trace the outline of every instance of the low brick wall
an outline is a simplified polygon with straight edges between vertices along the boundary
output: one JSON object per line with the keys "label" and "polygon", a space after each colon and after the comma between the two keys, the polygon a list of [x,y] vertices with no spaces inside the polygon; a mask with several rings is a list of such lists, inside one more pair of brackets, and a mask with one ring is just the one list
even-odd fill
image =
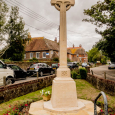
{"label": "low brick wall", "polygon": [[103,79],[104,78],[100,78],[97,76],[93,75],[89,73],[87,75],[87,79],[86,80],[90,83],[96,88],[109,94],[113,96],[115,96],[115,81]]}
{"label": "low brick wall", "polygon": [[52,84],[52,80],[56,77],[55,74],[54,75],[43,77],[42,77],[37,80],[38,79],[34,80],[33,80],[21,83],[9,85],[8,86],[0,87],[0,103],[2,103],[4,101],[10,101],[8,100],[13,99],[17,97],[22,96],[31,92],[33,92],[39,90],[48,86],[51,86]]}

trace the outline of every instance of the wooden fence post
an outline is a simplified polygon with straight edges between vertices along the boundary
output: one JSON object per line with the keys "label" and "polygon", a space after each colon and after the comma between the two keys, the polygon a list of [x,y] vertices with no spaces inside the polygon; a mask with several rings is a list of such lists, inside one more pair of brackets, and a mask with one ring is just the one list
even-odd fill
{"label": "wooden fence post", "polygon": [[57,74],[57,70],[55,68],[55,76]]}
{"label": "wooden fence post", "polygon": [[104,72],[104,79],[106,79],[106,72]]}
{"label": "wooden fence post", "polygon": [[6,77],[4,75],[3,80],[3,85],[6,86]]}
{"label": "wooden fence post", "polygon": [[39,77],[39,72],[37,72],[37,80]]}
{"label": "wooden fence post", "polygon": [[93,70],[91,70],[92,76],[93,74]]}

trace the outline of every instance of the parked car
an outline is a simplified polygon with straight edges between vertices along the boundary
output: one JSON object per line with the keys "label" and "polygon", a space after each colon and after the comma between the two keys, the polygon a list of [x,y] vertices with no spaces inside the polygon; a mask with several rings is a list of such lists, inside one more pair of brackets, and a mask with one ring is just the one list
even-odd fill
{"label": "parked car", "polygon": [[68,62],[67,64],[68,68],[73,69],[74,68],[78,68],[78,65],[76,63],[72,62]]}
{"label": "parked car", "polygon": [[86,67],[89,66],[87,63],[82,63],[82,67]]}
{"label": "parked car", "polygon": [[6,79],[6,85],[11,84],[13,84],[15,82],[14,77],[14,71],[12,70],[8,67],[7,66],[5,63],[0,60],[0,84],[4,85],[3,84],[3,78],[5,75]]}
{"label": "parked car", "polygon": [[109,65],[108,68],[109,69],[115,69],[115,64],[113,63]]}
{"label": "parked car", "polygon": [[39,76],[47,75],[51,74],[51,76],[54,72],[54,71],[50,66],[45,63],[35,63],[37,64],[32,64],[27,70],[27,74],[30,76],[36,74],[38,73],[36,72],[39,72]]}
{"label": "parked car", "polygon": [[56,64],[52,64],[51,66],[54,71],[56,69],[59,68],[59,63],[54,63]]}
{"label": "parked car", "polygon": [[23,78],[26,79],[27,75],[27,72],[18,66],[13,64],[7,64],[8,67],[14,71],[14,77],[15,81],[17,79]]}

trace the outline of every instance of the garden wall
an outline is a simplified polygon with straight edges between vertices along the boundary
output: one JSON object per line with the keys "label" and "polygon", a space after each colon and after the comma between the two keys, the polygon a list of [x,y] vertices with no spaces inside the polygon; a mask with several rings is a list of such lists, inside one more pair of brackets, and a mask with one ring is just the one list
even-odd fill
{"label": "garden wall", "polygon": [[52,84],[52,80],[56,77],[55,74],[53,75],[47,76],[45,77],[41,77],[38,79],[25,82],[16,84],[8,85],[9,86],[0,87],[0,103],[2,103],[4,101],[9,101],[9,100],[17,97],[22,96],[31,92],[33,92],[39,90],[48,86],[51,86]]}
{"label": "garden wall", "polygon": [[103,79],[104,78],[100,78],[97,76],[93,75],[89,73],[87,75],[87,79],[86,80],[90,83],[96,88],[109,94],[113,96],[115,96],[115,81]]}

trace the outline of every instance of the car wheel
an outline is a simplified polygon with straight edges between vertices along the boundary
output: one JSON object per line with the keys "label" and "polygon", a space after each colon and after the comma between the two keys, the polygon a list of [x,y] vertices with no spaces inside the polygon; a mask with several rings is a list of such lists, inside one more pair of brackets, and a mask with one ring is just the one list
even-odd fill
{"label": "car wheel", "polygon": [[43,72],[41,70],[40,74],[41,78],[43,76]]}
{"label": "car wheel", "polygon": [[49,74],[53,75],[54,73],[54,71],[50,71],[52,72]]}
{"label": "car wheel", "polygon": [[6,80],[6,85],[8,85],[13,84],[13,80],[12,80],[8,78]]}

